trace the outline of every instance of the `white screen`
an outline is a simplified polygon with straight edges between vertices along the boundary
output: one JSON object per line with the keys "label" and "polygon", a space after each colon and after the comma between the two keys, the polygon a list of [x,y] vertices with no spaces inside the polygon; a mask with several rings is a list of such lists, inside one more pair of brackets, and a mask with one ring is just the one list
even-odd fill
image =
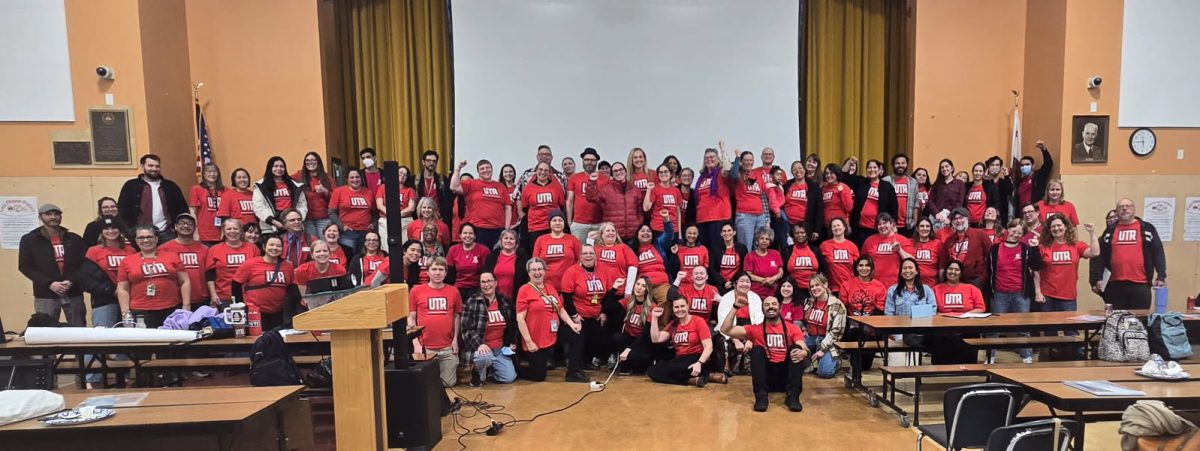
{"label": "white screen", "polygon": [[0,61],[4,66],[0,71],[0,121],[75,121],[64,4],[62,0],[0,0]]}
{"label": "white screen", "polygon": [[1125,2],[1120,88],[1119,127],[1200,127],[1200,52],[1200,28],[1195,25],[1200,16],[1200,2],[1193,0],[1131,0]]}
{"label": "white screen", "polygon": [[555,167],[565,155],[577,159],[584,147],[595,147],[606,161],[624,161],[631,147],[645,148],[653,168],[669,153],[678,156],[684,166],[698,167],[704,150],[724,138],[731,153],[736,147],[757,151],[766,146],[774,147],[779,161],[791,161],[799,155],[798,118],[798,3],[794,0],[456,0],[452,1],[456,158],[473,162],[480,158],[512,163],[521,171],[532,165],[538,144],[549,144],[555,151]]}

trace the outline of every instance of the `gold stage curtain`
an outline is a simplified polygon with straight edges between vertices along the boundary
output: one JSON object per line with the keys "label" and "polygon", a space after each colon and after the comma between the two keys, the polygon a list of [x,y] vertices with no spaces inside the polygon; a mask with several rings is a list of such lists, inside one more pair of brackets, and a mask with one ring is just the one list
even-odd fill
{"label": "gold stage curtain", "polygon": [[438,163],[443,171],[451,166],[453,102],[452,95],[451,51],[447,15],[447,0],[335,0],[334,11],[337,45],[341,61],[341,93],[345,106],[344,125],[347,145],[339,153],[352,165],[357,165],[359,148],[370,147],[376,148],[380,160],[395,160],[414,169],[419,166],[420,154],[426,150],[436,150],[443,156]]}
{"label": "gold stage curtain", "polygon": [[865,161],[872,158],[884,161],[896,153],[907,152],[910,130],[908,126],[908,77],[906,50],[906,2],[894,0],[808,0],[806,24],[806,118],[805,154],[817,153],[824,164],[834,162],[840,164],[845,158],[856,156],[860,159],[859,174],[865,176]]}

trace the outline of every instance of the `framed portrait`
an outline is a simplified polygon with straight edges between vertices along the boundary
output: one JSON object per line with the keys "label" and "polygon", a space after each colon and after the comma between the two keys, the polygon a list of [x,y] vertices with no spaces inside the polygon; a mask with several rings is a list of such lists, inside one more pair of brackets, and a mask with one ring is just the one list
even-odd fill
{"label": "framed portrait", "polygon": [[1073,116],[1071,132],[1071,163],[1107,163],[1109,129],[1109,116],[1085,115]]}

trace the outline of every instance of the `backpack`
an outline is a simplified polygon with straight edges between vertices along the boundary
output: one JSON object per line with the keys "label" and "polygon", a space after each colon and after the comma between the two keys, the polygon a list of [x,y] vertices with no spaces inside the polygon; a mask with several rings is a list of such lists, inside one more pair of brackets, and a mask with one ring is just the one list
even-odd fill
{"label": "backpack", "polygon": [[1148,332],[1149,345],[1151,352],[1169,360],[1175,360],[1187,358],[1193,355],[1187,332],[1180,314],[1176,312],[1170,312],[1163,314],[1150,314],[1148,321],[1149,325]]}
{"label": "backpack", "polygon": [[1098,347],[1098,355],[1101,360],[1116,362],[1135,362],[1140,363],[1149,360],[1150,352],[1147,332],[1144,326],[1134,313],[1127,310],[1117,310],[1107,316],[1101,331],[1101,340]]}
{"label": "backpack", "polygon": [[301,376],[295,362],[280,333],[276,329],[265,333],[258,338],[253,345],[251,350],[250,381],[253,386],[271,386],[302,385]]}

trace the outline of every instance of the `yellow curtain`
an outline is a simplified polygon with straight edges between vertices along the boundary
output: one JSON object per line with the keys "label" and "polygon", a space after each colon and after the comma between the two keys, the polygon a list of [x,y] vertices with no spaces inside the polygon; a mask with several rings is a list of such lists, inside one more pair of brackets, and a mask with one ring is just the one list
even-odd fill
{"label": "yellow curtain", "polygon": [[345,104],[344,126],[346,135],[346,148],[341,150],[346,161],[357,164],[359,148],[375,147],[381,160],[396,160],[415,169],[424,150],[436,150],[442,155],[439,164],[443,171],[451,166],[453,104],[450,50],[446,0],[335,0],[335,16],[338,48],[341,60],[342,97]]}
{"label": "yellow curtain", "polygon": [[905,44],[905,3],[897,0],[808,0],[806,27],[806,119],[805,154],[818,154],[824,163],[841,163],[846,157],[857,156],[860,162],[859,174],[865,174],[865,161],[872,158],[885,161],[892,154],[906,150],[909,135],[907,124],[908,104]]}

